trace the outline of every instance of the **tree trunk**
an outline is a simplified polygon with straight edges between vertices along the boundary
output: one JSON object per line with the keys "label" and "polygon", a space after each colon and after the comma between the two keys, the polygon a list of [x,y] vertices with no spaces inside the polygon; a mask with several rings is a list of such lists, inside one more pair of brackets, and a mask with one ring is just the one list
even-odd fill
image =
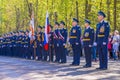
{"label": "tree trunk", "polygon": [[16,30],[18,31],[20,27],[20,11],[18,7],[17,9],[15,5],[16,17]]}
{"label": "tree trunk", "polygon": [[116,4],[117,6],[116,1],[118,0],[114,0],[114,22],[113,20],[114,24],[114,30],[116,30]]}
{"label": "tree trunk", "polygon": [[85,18],[88,19],[88,0],[86,0],[85,5]]}
{"label": "tree trunk", "polygon": [[102,0],[101,0],[100,5],[100,10],[102,10]]}
{"label": "tree trunk", "polygon": [[68,30],[68,21],[67,14],[68,16],[67,12],[68,13],[67,9],[67,5],[65,1],[65,17],[66,27]]}
{"label": "tree trunk", "polygon": [[35,29],[36,31],[36,27],[38,26],[38,20],[37,22],[38,14],[38,0],[36,0],[36,4],[35,15]]}
{"label": "tree trunk", "polygon": [[79,17],[78,14],[79,16],[78,9],[78,1],[76,1],[76,18],[79,19]]}
{"label": "tree trunk", "polygon": [[54,16],[55,20],[54,18],[55,22],[57,21],[57,16],[58,18],[57,13],[58,12],[54,12]]}
{"label": "tree trunk", "polygon": [[110,21],[110,0],[107,0],[107,20]]}

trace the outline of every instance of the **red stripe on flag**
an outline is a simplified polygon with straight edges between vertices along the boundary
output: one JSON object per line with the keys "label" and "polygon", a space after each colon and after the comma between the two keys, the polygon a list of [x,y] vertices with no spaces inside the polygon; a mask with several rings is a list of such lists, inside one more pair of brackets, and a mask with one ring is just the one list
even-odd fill
{"label": "red stripe on flag", "polygon": [[48,25],[47,28],[47,34],[49,34],[50,30],[50,25]]}
{"label": "red stripe on flag", "polygon": [[44,45],[44,48],[47,52],[49,48],[47,47],[49,46],[48,43]]}

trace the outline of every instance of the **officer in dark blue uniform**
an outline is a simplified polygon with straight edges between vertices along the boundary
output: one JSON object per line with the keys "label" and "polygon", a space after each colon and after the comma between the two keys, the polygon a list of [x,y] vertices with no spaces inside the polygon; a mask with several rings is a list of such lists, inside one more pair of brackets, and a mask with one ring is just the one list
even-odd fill
{"label": "officer in dark blue uniform", "polygon": [[19,52],[15,53],[19,55],[17,56],[21,58],[22,56],[22,33],[21,35],[22,31],[20,29],[17,40],[18,46],[18,51]]}
{"label": "officer in dark blue uniform", "polygon": [[54,61],[54,45],[53,42],[54,44],[53,40],[54,42],[53,37],[53,30],[52,32],[53,26],[51,24],[50,26],[49,39],[49,43],[48,41],[49,45],[49,61],[52,62]]}
{"label": "officer in dark blue uniform", "polygon": [[58,36],[59,28],[58,30],[59,26],[59,23],[57,22],[55,22],[55,26],[54,24],[55,29],[53,33],[54,43],[55,55],[55,62],[59,62],[60,60],[60,54],[61,54],[59,50],[59,34]]}
{"label": "officer in dark blue uniform", "polygon": [[31,57],[30,52],[29,48],[30,50],[30,43],[29,32],[30,31],[26,30],[25,35],[25,46],[24,44],[25,50],[25,57],[26,59],[30,59]]}
{"label": "officer in dark blue uniform", "polygon": [[7,34],[5,34],[4,39],[4,56],[7,56]]}
{"label": "officer in dark blue uniform", "polygon": [[21,31],[21,39],[22,37],[21,42],[21,58],[26,58],[25,47],[26,49],[25,43],[26,38],[25,40],[26,37],[25,36],[25,32],[23,31]]}
{"label": "officer in dark blue uniform", "polygon": [[12,38],[12,43],[11,41],[12,47],[11,51],[12,50],[13,57],[15,57],[16,52],[15,54],[16,50],[16,32],[13,32],[13,34],[11,38]]}
{"label": "officer in dark blue uniform", "polygon": [[32,50],[32,54],[31,58],[34,60],[36,60],[36,56],[38,56],[36,54],[37,44],[36,40],[37,32],[35,32],[34,35],[35,38],[32,43],[32,48],[33,46]]}
{"label": "officer in dark blue uniform", "polygon": [[109,23],[104,20],[104,18],[107,16],[103,13],[105,12],[99,11],[98,14],[98,20],[99,22],[96,27],[96,43],[93,44],[96,45],[97,45],[97,49],[98,51],[100,64],[98,65],[100,65],[99,68],[96,69],[105,70],[108,68],[108,51],[107,47],[108,41],[109,31],[110,33],[110,27]]}
{"label": "officer in dark blue uniform", "polygon": [[8,41],[9,47],[9,56],[13,57],[11,56],[13,56],[12,49],[12,32],[10,32],[9,35],[8,40],[9,38],[9,43]]}
{"label": "officer in dark blue uniform", "polygon": [[19,32],[19,42],[18,40],[19,44],[19,57],[22,58],[23,58],[23,52],[22,49],[23,51],[22,39],[24,39],[23,36],[23,31],[21,29]]}
{"label": "officer in dark blue uniform", "polygon": [[37,46],[36,51],[37,60],[42,60],[42,56],[43,44],[43,38],[42,27],[40,26],[38,26],[37,31],[37,33],[35,41],[37,42]]}
{"label": "officer in dark blue uniform", "polygon": [[65,22],[63,21],[61,21],[60,24],[59,37],[59,44],[60,42],[59,46],[60,44],[59,50],[60,48],[59,52],[60,50],[60,56],[61,62],[59,63],[66,63],[66,56],[65,49],[66,51],[65,47],[66,49],[67,36],[67,29],[65,29]]}
{"label": "officer in dark blue uniform", "polygon": [[81,46],[81,39],[80,41],[81,35],[81,29],[79,25],[78,24],[79,21],[75,18],[73,18],[72,26],[73,26],[70,31],[70,40],[69,41],[72,46],[73,52],[73,61],[71,65],[79,66],[78,65],[80,64],[80,60]]}
{"label": "officer in dark blue uniform", "polygon": [[7,36],[6,41],[7,49],[6,52],[7,50],[6,54],[7,52],[7,56],[11,56],[11,42],[10,37],[10,33],[8,33]]}
{"label": "officer in dark blue uniform", "polygon": [[15,34],[15,40],[14,53],[15,53],[14,56],[17,57],[18,57],[18,49],[19,51],[18,44],[18,32],[19,34],[18,30]]}
{"label": "officer in dark blue uniform", "polygon": [[92,48],[94,40],[94,29],[90,27],[91,22],[90,21],[86,19],[85,22],[85,28],[83,36],[83,45],[85,54],[85,58],[86,64],[82,67],[87,68],[92,66],[92,58],[91,60],[92,54]]}
{"label": "officer in dark blue uniform", "polygon": [[[30,41],[29,54],[30,52],[30,59],[34,59],[36,55],[36,53],[35,49],[37,45],[35,41],[35,40],[32,42]],[[34,33],[34,37],[36,34],[37,33]]]}

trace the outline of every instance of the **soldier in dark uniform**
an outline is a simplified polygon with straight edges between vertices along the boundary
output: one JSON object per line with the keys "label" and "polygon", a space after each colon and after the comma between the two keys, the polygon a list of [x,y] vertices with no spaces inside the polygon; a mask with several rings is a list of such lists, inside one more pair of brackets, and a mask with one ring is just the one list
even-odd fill
{"label": "soldier in dark uniform", "polygon": [[13,42],[14,44],[13,36],[14,38],[14,34],[15,33],[11,32],[11,38],[10,36],[11,42],[11,57],[15,56],[14,55],[14,45]]}
{"label": "soldier in dark uniform", "polygon": [[[36,49],[34,49],[38,46],[37,45],[35,41],[34,39],[32,42],[30,41],[29,54],[30,52],[30,59],[35,59],[36,53]],[[34,33],[34,37],[35,39],[36,32]],[[30,37],[30,36],[29,35],[29,37]]]}
{"label": "soldier in dark uniform", "polygon": [[7,40],[7,34],[8,33],[4,34],[3,44],[4,48],[3,47],[4,51],[4,54],[2,55],[7,56],[7,52],[6,54],[7,48],[7,42],[6,44]]}
{"label": "soldier in dark uniform", "polygon": [[53,30],[52,32],[53,26],[51,24],[50,26],[49,39],[49,43],[48,41],[49,45],[49,61],[52,62],[54,61],[54,45],[53,42],[54,44],[53,39]]}
{"label": "soldier in dark uniform", "polygon": [[11,58],[13,54],[12,51],[12,32],[10,32],[8,38],[9,40],[8,45],[9,51],[9,55]]}
{"label": "soldier in dark uniform", "polygon": [[26,49],[25,43],[26,37],[25,36],[25,32],[23,31],[21,31],[21,39],[22,37],[21,42],[21,58],[26,58],[25,47]]}
{"label": "soldier in dark uniform", "polygon": [[70,40],[69,41],[72,47],[73,51],[73,61],[71,65],[78,66],[80,64],[80,60],[81,46],[81,40],[80,42],[81,34],[81,29],[79,25],[78,24],[79,21],[75,18],[73,18],[72,26],[73,26],[70,31]]}
{"label": "soldier in dark uniform", "polygon": [[22,47],[23,49],[22,41],[23,35],[23,31],[19,31],[19,42],[18,40],[19,44],[19,57],[22,58],[23,56],[23,52],[22,49],[23,51]]}
{"label": "soldier in dark uniform", "polygon": [[12,50],[11,48],[12,52],[14,58],[15,56],[16,52],[15,54],[16,50],[16,32],[13,32],[12,39],[12,43],[11,41],[12,45]]}
{"label": "soldier in dark uniform", "polygon": [[29,48],[30,50],[30,43],[29,32],[30,31],[26,30],[25,35],[25,46],[24,44],[25,50],[25,57],[26,59],[30,59],[31,57],[30,52]]}
{"label": "soldier in dark uniform", "polygon": [[32,60],[36,60],[36,54],[37,44],[36,40],[37,32],[34,32],[34,39],[32,43],[31,42],[32,47],[31,51],[32,50],[31,58]]}
{"label": "soldier in dark uniform", "polygon": [[55,22],[55,26],[54,24],[55,29],[53,33],[54,43],[55,55],[55,62],[60,62],[60,57],[59,44],[59,34],[58,36],[59,28],[58,30],[59,26],[59,23],[57,22]]}
{"label": "soldier in dark uniform", "polygon": [[92,54],[92,48],[94,40],[94,29],[90,27],[91,22],[90,21],[86,19],[85,22],[85,28],[83,36],[83,45],[85,54],[85,58],[86,64],[82,67],[87,68],[92,66],[92,58],[91,60]]}
{"label": "soldier in dark uniform", "polygon": [[37,43],[37,44],[36,52],[37,60],[42,60],[42,56],[43,44],[43,38],[42,27],[40,26],[38,26],[37,31],[36,39],[35,39]]}
{"label": "soldier in dark uniform", "polygon": [[59,50],[60,48],[59,52],[60,50],[60,56],[61,62],[59,63],[66,63],[66,56],[65,49],[66,51],[65,47],[66,49],[67,36],[67,29],[63,28],[65,27],[65,22],[63,21],[61,21],[60,24],[59,37],[59,44],[60,42],[59,46],[60,44]]}
{"label": "soldier in dark uniform", "polygon": [[18,57],[18,49],[19,51],[18,44],[18,40],[19,32],[17,31],[15,35],[15,45],[14,49],[16,50],[14,52],[15,54],[14,53],[15,57]]}
{"label": "soldier in dark uniform", "polygon": [[10,38],[10,33],[8,33],[6,39],[6,52],[7,56],[11,56],[11,50],[10,43],[11,45]]}
{"label": "soldier in dark uniform", "polygon": [[17,42],[18,50],[16,54],[17,54],[20,59],[22,56],[22,33],[21,35],[22,31],[20,30],[17,38]]}
{"label": "soldier in dark uniform", "polygon": [[104,20],[104,18],[107,16],[103,13],[105,12],[99,11],[98,14],[98,20],[99,22],[96,27],[96,43],[93,44],[96,45],[97,45],[97,50],[98,50],[100,65],[99,63],[99,68],[96,69],[105,70],[108,68],[108,51],[107,46],[108,42],[108,38],[110,30],[110,26],[109,23]]}

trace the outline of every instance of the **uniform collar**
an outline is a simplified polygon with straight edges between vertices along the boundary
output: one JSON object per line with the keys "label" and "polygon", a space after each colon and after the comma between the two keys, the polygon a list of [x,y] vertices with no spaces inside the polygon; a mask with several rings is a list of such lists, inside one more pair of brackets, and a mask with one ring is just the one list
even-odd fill
{"label": "uniform collar", "polygon": [[89,29],[91,27],[89,26],[85,29]]}
{"label": "uniform collar", "polygon": [[105,22],[104,21],[104,19],[99,22],[101,23]]}

